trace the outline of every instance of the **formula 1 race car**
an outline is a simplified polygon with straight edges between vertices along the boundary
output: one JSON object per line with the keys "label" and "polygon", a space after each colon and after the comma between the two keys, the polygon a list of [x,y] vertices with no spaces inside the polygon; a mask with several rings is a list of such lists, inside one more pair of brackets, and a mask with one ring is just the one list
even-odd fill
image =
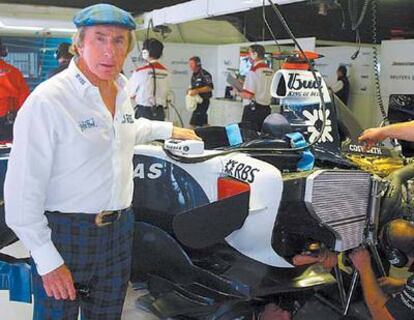
{"label": "formula 1 race car", "polygon": [[[280,100],[282,114],[272,114],[266,120],[260,133],[251,132],[241,124],[221,128],[213,127],[197,130],[206,145],[199,155],[194,142],[169,141],[163,146],[149,145],[137,147],[134,160],[135,172],[135,187],[133,205],[136,216],[132,272],[132,281],[147,281],[149,295],[140,298],[141,306],[150,310],[162,318],[207,319],[251,319],[254,306],[276,301],[292,311],[298,308],[299,301],[321,287],[332,285],[338,281],[339,292],[345,292],[337,269],[336,278],[318,265],[296,267],[292,262],[296,255],[317,255],[325,249],[342,254],[370,240],[375,252],[376,232],[378,228],[380,199],[378,195],[384,186],[376,175],[359,169],[352,156],[360,156],[365,151],[356,141],[362,130],[347,108],[331,94],[319,73],[313,74],[307,66],[297,67],[308,62],[298,53],[292,57],[295,63],[285,65],[275,75],[272,86],[272,95]],[[402,162],[401,158],[385,148],[379,147],[363,157],[376,159],[385,155],[393,164]],[[342,295],[342,304],[346,314],[351,299]],[[321,92],[325,103],[319,104]]]}
{"label": "formula 1 race car", "polygon": [[[197,319],[250,319],[255,310],[269,302],[275,302],[291,311],[297,310],[319,289],[338,284],[342,307],[347,311],[351,295],[345,296],[341,273],[337,267],[334,276],[319,265],[294,266],[295,256],[317,256],[327,250],[338,253],[346,252],[369,240],[375,245],[382,181],[369,170],[360,170],[361,164],[358,160],[386,161],[394,169],[402,166],[401,158],[388,149],[379,147],[367,154],[356,141],[362,129],[349,110],[329,91],[319,73],[315,78],[308,68],[297,69],[298,65],[305,62],[299,53],[292,56],[295,70],[286,65],[276,73],[272,86],[272,95],[280,100],[281,113],[269,115],[261,132],[250,131],[243,123],[222,127],[203,128],[196,131],[204,139],[204,147],[198,142],[167,141],[164,145],[144,145],[135,147],[134,170],[135,185],[133,207],[136,216],[131,281],[145,283],[150,293],[139,299],[140,305],[162,318]],[[0,249],[18,240],[4,222],[4,207],[0,206]],[[4,179],[10,145],[0,149],[0,179]],[[322,91],[324,103],[321,109],[319,101]]]}

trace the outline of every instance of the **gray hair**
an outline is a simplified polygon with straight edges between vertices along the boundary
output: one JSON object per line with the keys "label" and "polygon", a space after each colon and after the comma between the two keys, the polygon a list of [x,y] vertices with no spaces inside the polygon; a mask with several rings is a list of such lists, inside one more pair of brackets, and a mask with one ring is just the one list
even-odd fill
{"label": "gray hair", "polygon": [[[77,31],[72,37],[72,44],[69,51],[75,56],[79,56],[78,48],[81,46],[84,40],[87,27],[80,27]],[[134,47],[136,43],[136,40],[135,33],[132,29],[129,33],[128,42],[128,47],[127,52],[130,53]]]}

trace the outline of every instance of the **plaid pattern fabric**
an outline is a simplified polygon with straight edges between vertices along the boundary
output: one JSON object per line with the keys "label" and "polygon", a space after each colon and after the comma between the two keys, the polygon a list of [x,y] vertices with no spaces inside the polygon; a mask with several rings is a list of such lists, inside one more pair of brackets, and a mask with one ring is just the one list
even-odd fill
{"label": "plaid pattern fabric", "polygon": [[41,277],[35,271],[33,275],[34,297],[34,320],[77,320],[80,308],[83,320],[114,320],[121,319],[122,310],[129,278],[133,229],[133,213],[129,210],[121,215],[120,219],[109,225],[98,228],[94,223],[93,216],[84,214],[46,213],[52,233],[52,240],[72,273],[75,283],[89,287],[90,293],[88,297],[82,297],[78,296],[76,301],[64,300],[56,300],[47,296],[44,290]]}
{"label": "plaid pattern fabric", "polygon": [[96,4],[83,9],[79,12],[76,15],[73,19],[73,21],[76,27],[79,28],[83,26],[106,25],[118,25],[127,28],[131,30],[136,29],[136,24],[131,14],[122,9],[112,5],[108,4]]}

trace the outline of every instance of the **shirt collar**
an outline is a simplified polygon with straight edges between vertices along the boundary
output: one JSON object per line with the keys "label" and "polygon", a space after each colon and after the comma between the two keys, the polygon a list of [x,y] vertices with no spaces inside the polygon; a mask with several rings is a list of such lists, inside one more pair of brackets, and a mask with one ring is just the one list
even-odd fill
{"label": "shirt collar", "polygon": [[197,70],[199,71],[193,72],[194,77],[195,76],[196,76],[202,73],[202,68],[201,67]]}
{"label": "shirt collar", "polygon": [[254,67],[260,64],[264,64],[266,62],[263,60],[256,60],[258,61],[254,62],[253,67]]}
{"label": "shirt collar", "polygon": [[[87,90],[92,89],[96,90],[98,88],[92,84],[82,72],[78,67],[74,58],[73,57],[69,64],[68,69],[71,75],[71,79],[75,85],[78,90],[78,92],[84,96],[86,94]],[[116,81],[118,85],[121,90],[126,86],[127,82],[126,78],[120,74],[116,80]]]}

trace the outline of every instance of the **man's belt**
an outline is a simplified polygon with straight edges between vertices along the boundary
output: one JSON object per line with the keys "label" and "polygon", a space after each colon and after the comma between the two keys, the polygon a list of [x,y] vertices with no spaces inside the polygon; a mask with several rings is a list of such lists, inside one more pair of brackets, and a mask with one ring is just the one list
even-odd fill
{"label": "man's belt", "polygon": [[138,105],[135,107],[140,108],[157,108],[161,107],[163,108],[165,107],[161,105],[151,106]]}
{"label": "man's belt", "polygon": [[122,213],[126,210],[118,210],[116,211],[104,211],[100,213],[96,214],[95,219],[95,224],[99,227],[100,227],[111,224],[118,220],[121,217]]}
{"label": "man's belt", "polygon": [[261,107],[266,108],[264,107],[269,107],[269,105],[263,105],[256,102],[251,103],[253,104],[257,107]]}
{"label": "man's belt", "polygon": [[124,214],[128,209],[121,209],[123,210],[108,211],[104,211],[96,214],[74,213],[65,213],[57,211],[50,212],[50,211],[46,213],[74,217],[72,218],[86,219],[89,223],[94,224],[99,227],[101,227],[109,225],[115,222],[121,218],[122,214]]}

